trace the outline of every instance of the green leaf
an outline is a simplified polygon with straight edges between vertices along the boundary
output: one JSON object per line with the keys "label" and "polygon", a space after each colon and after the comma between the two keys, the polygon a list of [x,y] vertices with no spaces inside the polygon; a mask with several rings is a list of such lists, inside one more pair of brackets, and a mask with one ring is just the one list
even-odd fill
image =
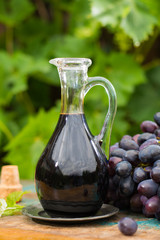
{"label": "green leaf", "polygon": [[81,21],[86,19],[89,16],[90,12],[90,1],[88,0],[75,0],[77,1],[73,1],[72,9],[71,9],[74,19],[80,24]]}
{"label": "green leaf", "polygon": [[0,110],[0,149],[2,149],[2,148],[7,142],[8,141],[12,139],[13,137],[13,136],[8,126],[8,117],[5,115],[7,115],[1,108]]}
{"label": "green leaf", "polygon": [[150,34],[152,34],[154,25],[157,23],[157,19],[151,14],[145,4],[144,4],[138,0],[135,0],[131,2],[130,8],[127,15],[123,18],[121,22],[121,26],[126,34],[132,38],[135,45],[139,46],[141,42],[147,39]]}
{"label": "green leaf", "polygon": [[56,57],[90,57],[92,53],[92,48],[89,41],[87,39],[83,39],[68,35],[64,36],[66,37],[57,38],[57,39],[54,44],[55,44],[54,53]]}
{"label": "green leaf", "polygon": [[92,16],[98,20],[103,26],[107,26],[112,28],[112,32],[113,30],[117,33],[117,29],[121,28],[133,41],[135,46],[139,46],[142,41],[146,40],[153,31],[154,26],[157,25],[157,15],[153,9],[157,6],[158,8],[158,4],[152,5],[152,9],[148,8],[149,4],[146,3],[147,0],[131,0],[133,1],[125,0],[104,0],[100,1],[96,0],[92,0],[91,2],[92,10]]}
{"label": "green leaf", "polygon": [[[130,118],[136,123],[140,124],[142,121],[147,120],[153,120],[153,115],[157,112],[159,112],[160,106],[159,94],[155,88],[150,84],[149,83],[140,86],[136,89],[135,94],[134,93],[130,102],[129,101],[128,109],[129,107],[128,111]],[[136,98],[136,102],[135,100]]]}
{"label": "green leaf", "polygon": [[6,203],[7,203],[7,207],[15,207],[13,206],[19,207],[19,205],[15,204],[21,200],[23,195],[29,192],[27,191],[16,191],[11,193],[7,196]]}
{"label": "green leaf", "polygon": [[8,195],[6,200],[4,199],[0,199],[0,217],[3,216],[7,216],[16,214],[16,213],[21,211],[24,206],[16,204],[18,202],[19,202],[24,194],[28,193],[28,191],[16,191],[14,192],[13,192]]}
{"label": "green leaf", "polygon": [[[37,58],[35,59],[46,59],[51,56],[47,51],[47,55],[45,54],[45,50],[49,40],[54,38],[55,28],[57,25],[57,20],[49,22],[45,21],[36,15],[33,15],[33,16],[27,19],[27,21],[23,21],[23,23],[18,25],[16,28],[16,35],[22,47],[19,48],[19,45],[17,46],[20,51],[21,49],[21,52],[30,54],[30,56],[33,56]],[[53,50],[53,42],[51,50]]]}
{"label": "green leaf", "polygon": [[17,213],[21,212],[21,210],[22,210],[24,206],[18,205],[17,206],[9,208],[9,207],[3,212],[2,216],[11,216]]}
{"label": "green leaf", "polygon": [[22,130],[6,147],[6,151],[9,153],[5,156],[4,160],[12,164],[14,164],[18,165],[21,178],[25,179],[29,178],[32,179],[34,178],[35,168],[38,160],[41,154],[53,132],[55,127],[58,120],[59,113],[60,109],[60,107],[59,106],[54,108],[48,112],[43,111],[45,110],[40,110],[37,116],[31,117],[30,118],[28,123]]}
{"label": "green leaf", "polygon": [[127,103],[131,95],[134,91],[136,86],[146,81],[146,78],[144,73],[142,69],[138,63],[136,62],[132,56],[128,54],[120,53],[111,53],[107,60],[109,69],[107,72],[108,77],[111,81],[116,90],[117,96],[118,105],[121,106],[125,106]]}
{"label": "green leaf", "polygon": [[147,7],[150,11],[151,14],[155,16],[158,20],[159,26],[160,24],[160,16],[159,12],[160,8],[160,1],[155,0],[149,1],[151,0],[141,0],[141,2],[143,2]]}
{"label": "green leaf", "polygon": [[1,134],[0,141],[0,147],[1,151],[3,151],[2,147],[4,147],[9,141],[13,139],[13,138],[19,131],[21,127],[20,124],[21,119],[20,118],[17,121],[17,116],[19,117],[18,110],[16,106],[16,112],[12,110],[6,111],[5,109],[1,108],[0,109],[0,136]]}
{"label": "green leaf", "polygon": [[75,0],[77,1],[73,1],[70,9],[70,18],[71,16],[70,24],[70,28],[75,29],[75,31],[77,27],[82,26],[86,26],[84,25],[88,22],[90,13],[90,1],[88,0]]}
{"label": "green leaf", "polygon": [[114,43],[117,45],[121,52],[128,52],[131,48],[132,50],[133,44],[133,43],[132,39],[125,34],[122,30],[123,29],[120,29],[116,31],[114,35]]}
{"label": "green leaf", "polygon": [[0,21],[5,24],[9,26],[14,26],[20,22],[28,17],[33,11],[34,10],[33,5],[31,2],[32,1],[26,0],[21,1],[17,0],[8,0],[10,1],[1,0],[0,3]]}
{"label": "green leaf", "polygon": [[7,136],[8,140],[11,140],[13,137],[12,133],[10,131],[6,125],[5,124],[5,123],[0,120],[0,132],[2,132]]}
{"label": "green leaf", "polygon": [[16,52],[13,56],[14,67],[15,69],[19,69],[19,72],[23,75],[27,75],[32,74],[36,72],[47,73],[49,70],[49,64],[47,60],[43,59],[38,59],[34,58],[30,55],[25,54],[21,52]]}
{"label": "green leaf", "polygon": [[7,207],[7,203],[6,203],[5,199],[0,199],[0,218],[4,212],[5,211]]}
{"label": "green leaf", "polygon": [[100,1],[96,0],[92,0],[91,2],[92,16],[96,18],[103,26],[110,25],[113,27],[117,26],[118,22],[119,24],[119,19],[128,8],[128,7],[125,0],[102,0]]}
{"label": "green leaf", "polygon": [[11,56],[5,52],[0,52],[0,60],[2,64],[1,63],[0,70],[0,79],[1,77],[0,86],[0,105],[4,105],[8,103],[12,98],[12,97],[18,93],[27,89],[27,75],[23,73],[20,69],[21,69],[21,63],[20,61],[18,66],[17,66],[14,61],[14,56],[15,55]]}
{"label": "green leaf", "polygon": [[[29,55],[25,54],[21,52],[15,52],[12,56],[7,53],[2,51],[0,53],[0,63],[1,61],[0,70],[0,105],[6,105],[11,101],[12,97],[19,93],[27,90],[28,88],[28,80],[30,76],[37,76],[37,80],[43,81],[43,82],[55,84],[54,79],[53,77],[52,79],[52,72],[51,67],[47,59],[36,59],[33,57]],[[54,71],[57,71],[56,67]]]}
{"label": "green leaf", "polygon": [[9,80],[10,76],[11,78],[11,74],[13,70],[13,68],[11,58],[6,52],[1,51],[0,54],[0,63],[1,61],[0,68],[0,105],[4,105],[5,104],[11,99],[12,95],[12,91],[10,91],[13,86],[12,85]]}
{"label": "green leaf", "polygon": [[146,77],[144,72],[140,65],[136,62],[132,55],[127,54],[123,53],[113,52],[112,53],[107,55],[100,52],[96,52],[96,54],[97,58],[93,68],[90,73],[91,76],[95,76],[100,74],[98,73],[102,73],[101,76],[108,78],[111,82],[115,88],[117,95],[117,102],[118,106],[125,106],[128,102],[135,89],[136,86],[146,81]]}
{"label": "green leaf", "polygon": [[[18,70],[18,73],[20,77],[26,77],[27,80],[29,77],[30,76],[35,76],[38,81],[41,81],[47,83],[54,84],[55,86],[55,80],[53,76],[52,75],[52,70],[48,60],[44,58],[34,58],[33,56],[25,54],[21,52],[16,52],[13,56],[13,60],[14,68]],[[55,67],[55,69],[57,72],[58,73],[57,69]],[[58,77],[58,74],[57,75]]]}

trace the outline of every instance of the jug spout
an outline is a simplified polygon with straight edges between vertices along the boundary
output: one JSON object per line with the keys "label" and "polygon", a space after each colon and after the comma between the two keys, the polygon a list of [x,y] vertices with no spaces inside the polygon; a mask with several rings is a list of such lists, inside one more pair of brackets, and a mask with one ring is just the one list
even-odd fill
{"label": "jug spout", "polygon": [[83,113],[84,91],[85,85],[87,81],[88,77],[87,72],[88,72],[88,68],[91,64],[92,63],[90,59],[84,58],[56,58],[49,61],[53,65],[57,66],[61,84],[61,113],[67,113],[71,114],[76,113]]}
{"label": "jug spout", "polygon": [[54,65],[59,68],[72,69],[78,69],[87,67],[88,68],[92,63],[92,61],[88,58],[54,58],[56,59],[52,59],[48,62]]}

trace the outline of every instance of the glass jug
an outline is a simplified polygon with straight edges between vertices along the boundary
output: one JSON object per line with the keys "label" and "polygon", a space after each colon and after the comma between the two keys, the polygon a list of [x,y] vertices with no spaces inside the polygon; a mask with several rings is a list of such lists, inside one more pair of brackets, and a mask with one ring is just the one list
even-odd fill
{"label": "glass jug", "polygon": [[[86,58],[58,58],[50,60],[50,63],[57,66],[61,83],[61,113],[55,130],[41,156],[37,164],[35,175],[35,181],[37,194],[42,206],[47,212],[56,211],[66,214],[89,214],[92,212],[96,212],[100,208],[104,201],[108,186],[107,155],[109,155],[109,143],[112,125],[116,110],[116,94],[113,86],[108,80],[102,77],[88,77],[87,74],[88,68],[91,64],[91,60]],[[84,98],[87,92],[95,85],[100,85],[104,87],[109,98],[109,108],[101,131],[98,136],[93,136],[88,127],[85,118],[83,108]],[[102,139],[103,141],[103,145],[107,145],[106,156],[101,147]]]}

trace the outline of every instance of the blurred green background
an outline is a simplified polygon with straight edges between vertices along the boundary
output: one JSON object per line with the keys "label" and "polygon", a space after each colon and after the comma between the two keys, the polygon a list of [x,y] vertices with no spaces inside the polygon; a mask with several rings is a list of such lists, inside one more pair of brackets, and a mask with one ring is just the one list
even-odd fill
{"label": "blurred green background", "polygon": [[[118,141],[125,134],[133,135],[140,132],[139,123],[144,120],[153,120],[154,113],[160,111],[160,1],[155,0],[42,0],[0,0],[0,166],[7,164],[18,164],[21,178],[34,178],[35,167],[39,157],[56,125],[60,110],[60,83],[56,67],[52,66],[47,62],[52,58],[59,57],[84,57],[91,58],[93,63],[88,72],[88,76],[102,76],[108,78],[116,89],[118,100],[118,107],[111,138],[112,144]],[[97,87],[90,90],[85,99],[85,113],[90,128],[93,134],[98,134],[102,126],[107,109],[107,98],[103,87]]]}

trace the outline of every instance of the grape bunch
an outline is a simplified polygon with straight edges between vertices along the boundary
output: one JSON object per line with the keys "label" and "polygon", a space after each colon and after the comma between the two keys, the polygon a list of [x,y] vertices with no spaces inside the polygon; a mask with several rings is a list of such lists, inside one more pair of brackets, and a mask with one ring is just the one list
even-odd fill
{"label": "grape bunch", "polygon": [[160,220],[160,111],[154,115],[154,121],[143,121],[140,126],[142,132],[141,134],[137,134],[132,137],[128,135],[123,136],[120,142],[116,143],[110,147],[110,155],[108,167],[109,175],[109,186],[108,191],[106,197],[106,202],[114,205],[122,209],[130,208],[133,212],[141,212],[147,217],[155,217]]}

